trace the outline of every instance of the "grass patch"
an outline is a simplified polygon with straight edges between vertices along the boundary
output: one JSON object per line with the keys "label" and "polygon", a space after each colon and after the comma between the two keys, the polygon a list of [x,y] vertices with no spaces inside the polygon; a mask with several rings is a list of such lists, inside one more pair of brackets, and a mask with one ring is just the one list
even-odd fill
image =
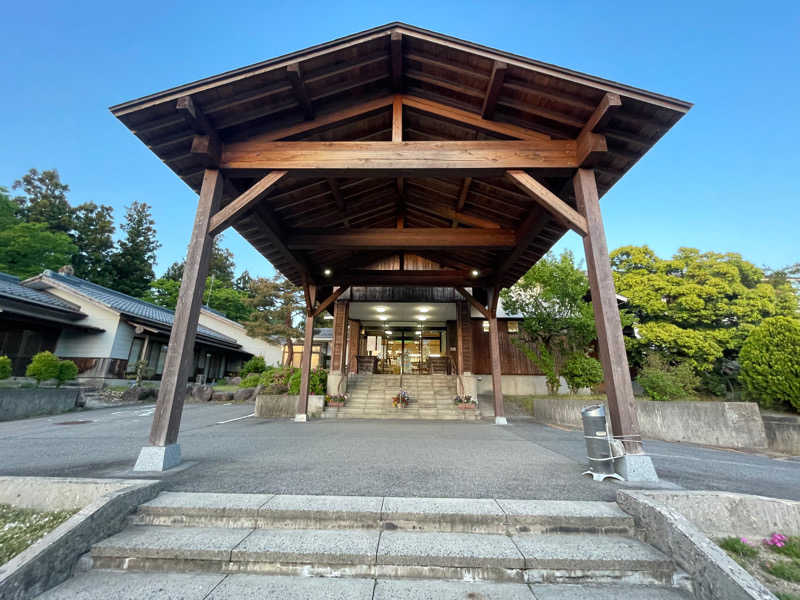
{"label": "grass patch", "polygon": [[758,556],[759,552],[758,548],[744,542],[739,537],[729,537],[719,541],[719,546],[735,559],[750,558],[754,558]]}
{"label": "grass patch", "polygon": [[795,583],[800,583],[800,561],[794,560],[785,560],[783,561],[762,564],[762,568],[769,573],[783,580]]}
{"label": "grass patch", "polygon": [[77,510],[49,512],[18,508],[5,504],[0,504],[0,564],[3,564],[27,548],[76,513]]}
{"label": "grass patch", "polygon": [[213,391],[218,392],[234,392],[239,390],[241,388],[237,385],[225,384],[214,384],[213,387]]}
{"label": "grass patch", "polygon": [[790,557],[800,562],[800,536],[789,536],[786,541],[783,547],[774,546],[770,546],[770,549],[775,552]]}
{"label": "grass patch", "polygon": [[800,594],[788,593],[776,592],[775,594],[778,600],[800,600]]}

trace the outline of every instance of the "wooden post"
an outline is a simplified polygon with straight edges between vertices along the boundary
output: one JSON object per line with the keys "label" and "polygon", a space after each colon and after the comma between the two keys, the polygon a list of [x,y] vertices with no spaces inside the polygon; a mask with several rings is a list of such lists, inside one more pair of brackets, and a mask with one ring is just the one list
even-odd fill
{"label": "wooden post", "polygon": [[331,365],[330,369],[331,373],[339,373],[344,374],[345,370],[347,350],[347,333],[349,306],[349,301],[343,300],[339,300],[334,303],[334,323],[333,332]]}
{"label": "wooden post", "polygon": [[583,239],[593,307],[597,330],[599,352],[604,371],[609,413],[613,435],[621,437],[628,454],[642,454],[639,424],[623,337],[616,296],[594,173],[592,169],[579,169],[573,179],[575,194],[579,212],[586,218],[588,233]]}
{"label": "wooden post", "polygon": [[[178,435],[186,389],[193,361],[195,340],[203,292],[208,271],[213,239],[209,234],[210,219],[217,211],[220,205],[223,188],[223,178],[219,170],[206,168],[204,176],[190,243],[187,254],[172,328],[149,439],[152,448],[144,447],[134,470],[165,470],[180,463],[180,452],[176,443]],[[166,453],[161,450],[153,451],[152,447],[162,448],[175,445],[174,449]]]}
{"label": "wooden post", "polygon": [[361,322],[358,320],[350,320],[349,323],[348,346],[347,357],[348,372],[351,374],[356,374],[358,370],[357,357],[360,352],[359,348],[360,344],[361,328]]}
{"label": "wooden post", "polygon": [[461,375],[472,373],[472,326],[469,305],[463,301],[457,301],[457,316],[458,344],[457,348],[458,354],[459,370]]}
{"label": "wooden post", "polygon": [[316,285],[306,284],[306,291],[307,305],[303,346],[303,352],[301,362],[301,378],[300,393],[295,420],[297,422],[303,422],[307,421],[309,385],[313,342],[314,305],[316,301]]}
{"label": "wooden post", "polygon": [[497,296],[499,292],[498,288],[489,289],[490,294],[489,303],[489,325],[490,347],[491,369],[493,393],[495,417],[495,424],[507,424],[504,412],[504,408],[502,388],[502,372],[499,337],[498,325],[496,313],[497,309]]}

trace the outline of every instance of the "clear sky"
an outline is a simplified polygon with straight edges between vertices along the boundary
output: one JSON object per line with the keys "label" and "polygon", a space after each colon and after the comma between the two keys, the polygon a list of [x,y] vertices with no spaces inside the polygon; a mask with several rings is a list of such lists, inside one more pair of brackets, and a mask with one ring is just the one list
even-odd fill
{"label": "clear sky", "polygon": [[[157,273],[183,257],[190,234],[196,196],[107,110],[111,105],[396,20],[693,102],[695,106],[602,200],[609,246],[648,244],[664,257],[683,245],[716,251],[736,251],[758,265],[783,266],[800,260],[800,5],[796,2],[648,2],[520,2],[418,1],[391,2],[303,1],[161,2],[5,2],[3,9],[3,48],[0,52],[0,185],[8,186],[31,167],[57,169],[71,188],[71,203],[91,201],[113,205],[118,222],[125,206],[138,199],[152,205],[161,244]],[[246,267],[252,275],[272,275],[272,267],[231,229],[223,241],[235,253],[238,271]],[[583,254],[579,236],[569,232],[559,245]]]}

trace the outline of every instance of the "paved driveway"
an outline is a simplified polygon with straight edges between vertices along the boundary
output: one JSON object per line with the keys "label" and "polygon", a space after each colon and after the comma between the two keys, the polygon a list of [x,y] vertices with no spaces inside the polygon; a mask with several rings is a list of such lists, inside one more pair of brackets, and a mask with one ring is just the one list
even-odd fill
{"label": "paved driveway", "polygon": [[[614,499],[617,484],[597,483],[581,477],[585,456],[581,434],[521,421],[504,428],[488,423],[382,421],[314,421],[307,424],[252,418],[252,404],[189,404],[185,407],[180,438],[185,465],[163,476],[168,489],[190,491],[263,492],[316,494],[531,498],[536,499]],[[132,476],[130,469],[142,445],[147,441],[153,405],[95,410],[19,421],[0,423],[0,475]],[[661,477],[689,489],[710,489],[740,491],[800,500],[800,463],[754,455],[660,442],[646,442]]]}

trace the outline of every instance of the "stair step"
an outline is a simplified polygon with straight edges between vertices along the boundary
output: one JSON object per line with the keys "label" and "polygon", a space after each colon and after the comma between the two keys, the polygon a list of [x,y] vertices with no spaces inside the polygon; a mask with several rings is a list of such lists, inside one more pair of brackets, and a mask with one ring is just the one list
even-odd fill
{"label": "stair step", "polygon": [[480,598],[484,600],[559,600],[689,600],[689,595],[675,589],[637,585],[534,585],[530,587],[520,583],[496,583],[480,581],[398,580],[363,578],[339,578],[301,577],[237,574],[174,573],[162,574],[97,570],[82,573],[39,597],[43,600],[74,600],[78,598],[89,598],[103,600],[139,600],[143,598],[181,598],[185,600],[219,600],[235,598],[336,598],[342,600],[393,600],[399,598],[435,598],[439,600],[461,600],[465,598]]}

